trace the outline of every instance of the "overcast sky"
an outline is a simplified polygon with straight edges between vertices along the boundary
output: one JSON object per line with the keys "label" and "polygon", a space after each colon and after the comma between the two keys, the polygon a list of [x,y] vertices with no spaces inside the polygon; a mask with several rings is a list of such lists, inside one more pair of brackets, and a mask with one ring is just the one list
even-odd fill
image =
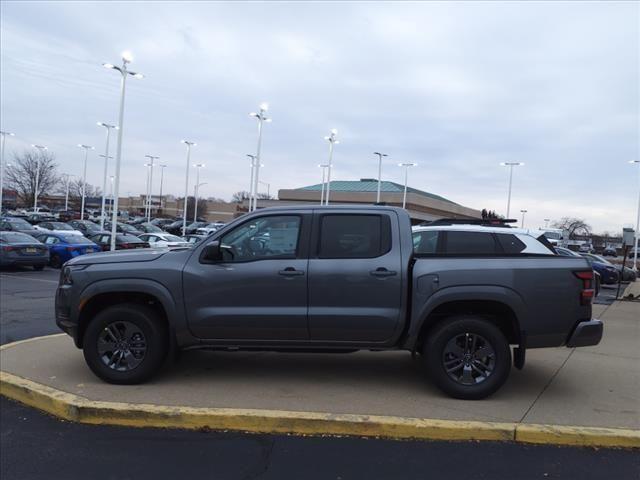
{"label": "overcast sky", "polygon": [[511,2],[403,3],[365,2],[343,3],[13,2],[1,2],[1,127],[18,135],[6,141],[9,154],[33,143],[46,144],[56,155],[62,173],[82,174],[82,153],[77,143],[96,145],[88,170],[88,183],[101,185],[104,132],[94,122],[118,123],[119,74],[101,67],[102,62],[118,63],[121,51],[129,49],[135,57],[130,69],[144,73],[145,79],[129,81],[126,102],[121,194],[140,194],[145,186],[144,154],[158,155],[166,165],[164,192],[183,195],[185,154],[182,138],[196,141],[191,163],[204,162],[202,195],[229,199],[234,191],[249,189],[249,166],[246,154],[255,152],[256,121],[246,115],[267,100],[274,122],[264,127],[262,177],[273,191],[319,183],[321,172],[316,166],[327,161],[327,142],[322,139],[332,127],[340,130],[334,156],[334,178],[343,180],[377,176],[376,150],[388,153],[382,178],[403,183],[399,162],[419,163],[411,172],[409,185],[438,194],[466,206],[506,212],[508,171],[498,163],[506,161],[526,162],[515,172],[511,215],[527,208],[527,226],[541,226],[544,218],[583,217],[598,230],[616,231],[635,222],[638,193],[638,171],[626,162],[640,158],[640,11],[638,2]]}

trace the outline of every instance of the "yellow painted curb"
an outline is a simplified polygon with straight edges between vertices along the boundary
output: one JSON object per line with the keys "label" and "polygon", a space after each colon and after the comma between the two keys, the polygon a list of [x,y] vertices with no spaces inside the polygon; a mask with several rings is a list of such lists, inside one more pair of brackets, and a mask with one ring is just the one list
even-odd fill
{"label": "yellow painted curb", "polygon": [[551,444],[575,446],[640,448],[640,431],[636,430],[598,427],[549,425],[520,424],[516,426],[515,437],[516,442],[542,444]]}

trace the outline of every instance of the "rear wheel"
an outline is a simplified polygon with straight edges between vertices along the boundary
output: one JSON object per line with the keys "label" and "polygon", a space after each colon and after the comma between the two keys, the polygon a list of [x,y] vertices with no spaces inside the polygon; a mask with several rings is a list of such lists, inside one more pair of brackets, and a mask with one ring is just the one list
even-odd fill
{"label": "rear wheel", "polygon": [[55,254],[51,256],[50,261],[50,266],[53,268],[57,268],[57,269],[61,268],[62,264],[62,260],[59,255]]}
{"label": "rear wheel", "polygon": [[508,341],[502,333],[493,323],[481,317],[463,315],[448,318],[434,328],[425,342],[423,356],[430,375],[435,384],[443,391],[454,398],[467,399],[482,399],[492,394],[502,386],[509,375],[511,364],[511,354]]}
{"label": "rear wheel", "polygon": [[159,371],[167,354],[168,344],[167,330],[154,311],[146,306],[134,304],[123,304],[111,307],[101,312],[92,319],[87,327],[83,341],[83,350],[86,363],[97,376],[108,383],[121,384],[136,384],[146,381]]}

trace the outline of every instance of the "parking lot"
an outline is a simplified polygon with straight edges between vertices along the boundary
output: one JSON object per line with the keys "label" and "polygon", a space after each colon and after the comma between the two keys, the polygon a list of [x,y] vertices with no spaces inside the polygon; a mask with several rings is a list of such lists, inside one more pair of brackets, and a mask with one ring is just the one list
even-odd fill
{"label": "parking lot", "polygon": [[[64,472],[63,478],[86,478],[81,467],[89,464],[92,471],[100,471],[101,460],[94,453],[101,448],[110,453],[104,459],[105,465],[117,462],[126,473],[117,478],[135,478],[137,474],[177,475],[180,465],[190,465],[190,472],[207,476],[214,470],[219,478],[395,478],[399,470],[404,478],[424,478],[428,471],[448,471],[448,478],[601,478],[633,478],[640,470],[640,461],[633,451],[525,445],[506,442],[431,442],[369,439],[206,432],[79,425],[60,421],[2,398],[2,439],[1,472],[3,478],[39,478],[51,471]],[[391,413],[409,402],[418,416],[424,408],[416,391],[410,398],[391,400],[404,388],[424,389],[409,358],[394,360],[387,366],[379,357],[373,363],[353,356],[314,356],[298,363],[289,375],[273,377],[268,371],[273,362],[287,362],[286,356],[269,355],[252,367],[252,355],[217,354],[210,357],[226,366],[222,377],[211,379],[210,389],[200,377],[202,393],[210,396],[213,403],[225,401],[256,408],[262,400],[271,401],[264,393],[274,389],[279,392],[274,401],[287,397],[291,408],[323,409],[326,405],[314,405],[329,388],[336,403],[348,400],[344,393],[364,389],[370,410],[378,408],[377,413]],[[53,299],[59,271],[48,268],[41,272],[26,270],[5,270],[0,273],[1,295],[1,343],[59,332],[53,323]],[[472,410],[442,397],[439,408],[467,419],[484,410],[486,417],[505,418],[513,408],[513,400],[503,404],[502,411],[491,413],[493,400],[469,404]],[[169,376],[201,377],[207,365],[192,369],[187,357]],[[370,368],[387,374],[387,389],[382,393],[366,375]],[[410,367],[403,379],[394,374],[399,360]],[[535,377],[541,368],[554,360],[541,360],[529,366]],[[225,383],[247,391],[241,397],[233,398],[233,391],[225,390]],[[468,462],[478,466],[485,476],[469,476]],[[308,385],[307,375],[327,377],[320,385]],[[559,391],[546,388],[543,381],[540,388],[551,396],[562,395]],[[608,306],[604,304],[593,307],[598,314],[605,312]],[[262,395],[251,386],[264,382]],[[296,391],[295,382],[307,387]],[[568,369],[565,381],[570,381],[572,374]],[[616,412],[604,412],[604,419]],[[601,295],[612,295],[606,288]],[[352,399],[352,408],[359,405]],[[628,340],[633,341],[633,329]]]}

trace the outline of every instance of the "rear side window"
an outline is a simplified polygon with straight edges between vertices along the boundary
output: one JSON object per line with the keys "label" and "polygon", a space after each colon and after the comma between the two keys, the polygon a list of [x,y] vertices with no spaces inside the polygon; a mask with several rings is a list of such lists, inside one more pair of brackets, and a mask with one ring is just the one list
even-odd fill
{"label": "rear side window", "polygon": [[493,235],[489,232],[446,231],[445,253],[451,255],[495,255],[500,253]]}
{"label": "rear side window", "polygon": [[438,238],[438,231],[422,231],[413,233],[414,254],[435,254],[437,246]]}
{"label": "rear side window", "polygon": [[509,254],[516,254],[520,253],[525,250],[526,246],[516,235],[510,234],[497,234],[498,241],[503,249],[504,253]]}
{"label": "rear side window", "polygon": [[382,255],[390,251],[391,237],[391,227],[389,219],[386,215],[323,215],[321,219],[320,232],[319,258],[374,258]]}

